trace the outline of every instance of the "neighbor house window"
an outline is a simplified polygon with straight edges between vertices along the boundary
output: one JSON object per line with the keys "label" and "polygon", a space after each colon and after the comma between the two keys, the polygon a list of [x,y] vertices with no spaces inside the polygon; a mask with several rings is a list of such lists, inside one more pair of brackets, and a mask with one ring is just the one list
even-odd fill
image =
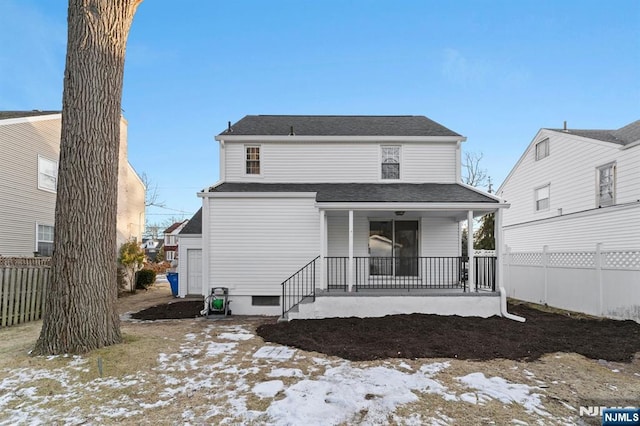
{"label": "neighbor house window", "polygon": [[537,143],[535,146],[536,157],[536,161],[540,160],[548,156],[549,156],[549,139],[547,138],[542,141]]}
{"label": "neighbor house window", "polygon": [[535,190],[535,207],[536,211],[541,211],[548,210],[550,205],[550,185],[546,185]]}
{"label": "neighbor house window", "polygon": [[36,229],[36,250],[40,256],[51,257],[53,250],[54,226],[42,225],[38,224]]}
{"label": "neighbor house window", "polygon": [[173,251],[166,251],[165,253],[165,257],[167,261],[173,261],[175,258],[175,252]]}
{"label": "neighbor house window", "polygon": [[260,146],[246,146],[246,175],[260,175]]}
{"label": "neighbor house window", "polygon": [[400,146],[381,146],[381,179],[400,179]]}
{"label": "neighbor house window", "polygon": [[57,185],[58,163],[57,161],[50,160],[42,156],[38,156],[38,188],[49,191],[55,192]]}
{"label": "neighbor house window", "polygon": [[597,169],[598,177],[598,207],[609,206],[615,204],[615,163],[611,163],[600,167]]}

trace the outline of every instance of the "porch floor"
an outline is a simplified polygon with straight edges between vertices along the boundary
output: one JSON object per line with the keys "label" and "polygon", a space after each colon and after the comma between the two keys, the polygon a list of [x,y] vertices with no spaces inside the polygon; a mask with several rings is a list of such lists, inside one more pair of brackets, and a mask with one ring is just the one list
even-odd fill
{"label": "porch floor", "polygon": [[458,288],[438,288],[424,289],[426,288],[390,289],[360,288],[356,291],[355,288],[350,292],[339,289],[316,289],[316,297],[372,297],[395,296],[400,296],[404,297],[411,296],[419,297],[430,296],[445,296],[466,297],[489,296],[500,296],[499,291],[495,291],[481,289],[478,291],[466,291],[462,287]]}

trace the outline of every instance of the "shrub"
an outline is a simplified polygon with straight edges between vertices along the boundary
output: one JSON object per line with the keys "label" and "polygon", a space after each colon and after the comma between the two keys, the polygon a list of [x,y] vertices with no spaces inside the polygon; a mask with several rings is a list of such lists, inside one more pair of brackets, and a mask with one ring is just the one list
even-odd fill
{"label": "shrub", "polygon": [[136,287],[140,289],[146,289],[154,283],[156,279],[156,272],[152,270],[148,269],[143,269],[137,272],[137,276]]}
{"label": "shrub", "polygon": [[130,289],[132,293],[135,293],[135,272],[142,266],[144,259],[144,251],[135,240],[130,240],[122,245],[120,248],[118,261],[123,267],[126,273],[126,277],[130,284]]}

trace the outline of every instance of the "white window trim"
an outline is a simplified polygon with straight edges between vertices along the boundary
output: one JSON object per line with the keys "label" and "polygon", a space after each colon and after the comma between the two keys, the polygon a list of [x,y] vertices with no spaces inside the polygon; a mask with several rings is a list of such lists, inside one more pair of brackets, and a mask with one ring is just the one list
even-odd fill
{"label": "white window trim", "polygon": [[[607,207],[611,206],[616,205],[617,175],[617,163],[614,161],[596,167],[596,186],[595,190],[596,194],[596,207]],[[600,174],[601,170],[611,168],[612,168],[613,192],[612,200],[612,204],[601,205],[600,201]]]}
{"label": "white window trim", "polygon": [[[264,152],[261,144],[245,144],[243,147],[243,165],[242,163],[243,171],[243,176],[248,177],[263,177],[264,165]],[[247,148],[259,148],[259,160],[260,174],[251,174],[247,173]]]}
{"label": "white window trim", "polygon": [[[403,157],[403,152],[402,145],[396,144],[380,144],[378,150],[378,165],[377,163],[378,171],[379,181],[384,182],[402,182],[403,180],[404,167],[403,166],[404,162]],[[382,147],[395,147],[399,148],[399,179],[388,179],[382,177]]]}
{"label": "white window trim", "polygon": [[[39,252],[39,247],[38,247],[40,240],[39,230],[39,226],[47,226],[53,228],[54,228],[54,239],[55,237],[55,228],[53,224],[41,223],[36,222],[35,225],[35,235],[34,248],[34,252]],[[49,241],[45,240],[41,240],[44,242],[48,242],[53,243],[53,240]]]}
{"label": "white window trim", "polygon": [[[534,151],[535,161],[540,161],[550,156],[550,145],[549,138],[546,138],[536,143],[534,147]],[[546,144],[546,151],[545,155],[539,158],[538,157],[538,146],[542,144]]]}
{"label": "white window trim", "polygon": [[[551,203],[550,201],[551,197],[550,188],[550,183],[547,183],[547,184],[536,187],[533,192],[534,210],[535,213],[544,212],[549,211],[551,207]],[[543,209],[538,209],[538,203],[537,194],[538,190],[545,188],[546,186],[548,189],[548,198],[549,202],[547,208]]]}
{"label": "white window trim", "polygon": [[40,161],[41,159],[55,163],[56,167],[56,171],[57,169],[58,171],[59,163],[57,160],[53,160],[49,158],[39,154],[38,156],[37,173],[37,179],[38,189],[48,192],[55,193],[57,193],[57,187],[58,179],[57,172],[55,177],[56,181],[56,189],[52,189],[42,186],[41,187],[40,178],[40,174],[46,174],[40,171]]}

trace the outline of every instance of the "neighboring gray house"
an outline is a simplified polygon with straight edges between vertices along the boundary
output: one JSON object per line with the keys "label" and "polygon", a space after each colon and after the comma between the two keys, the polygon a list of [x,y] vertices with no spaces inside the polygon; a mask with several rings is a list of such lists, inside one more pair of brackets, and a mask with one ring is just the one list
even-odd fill
{"label": "neighboring gray house", "polygon": [[[54,220],[61,127],[61,113],[57,111],[0,111],[0,152],[2,156],[0,170],[0,256],[33,256],[35,251],[42,256],[51,256],[54,234]],[[127,123],[124,117],[121,121],[121,135],[118,178],[118,189],[117,236],[119,244],[133,238],[141,242],[145,210],[145,186],[127,160]]]}
{"label": "neighboring gray house", "polygon": [[[466,138],[423,116],[251,116],[243,118],[216,137],[220,144],[220,182],[198,193],[203,203],[200,219],[180,234],[180,249],[189,260],[180,254],[180,295],[199,293],[207,296],[215,286],[229,287],[234,314],[284,314],[288,319],[340,316],[371,316],[416,312],[487,316],[501,313],[499,288],[494,288],[494,275],[474,278],[477,267],[469,269],[469,287],[460,248],[462,221],[494,212],[499,222],[503,208],[509,207],[497,197],[468,186],[461,182],[461,144]],[[482,269],[499,272],[499,263]],[[470,259],[470,265],[492,259]]]}

